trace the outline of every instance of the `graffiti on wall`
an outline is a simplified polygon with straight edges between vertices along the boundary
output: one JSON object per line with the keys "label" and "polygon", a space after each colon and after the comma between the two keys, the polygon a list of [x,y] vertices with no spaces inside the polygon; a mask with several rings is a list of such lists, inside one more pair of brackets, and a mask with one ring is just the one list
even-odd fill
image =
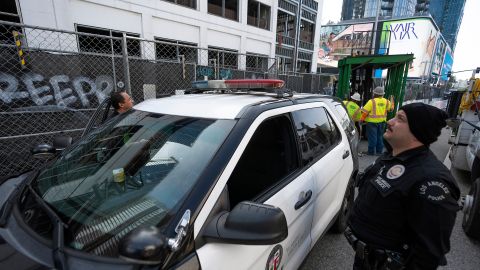
{"label": "graffiti on wall", "polygon": [[[197,75],[197,79],[202,79],[206,76],[210,79],[216,79],[215,76],[215,71],[213,67],[203,66],[197,66],[197,71],[196,69]],[[219,71],[218,78],[221,79],[232,79],[233,77],[232,71],[230,69],[226,69],[220,68]]]}
{"label": "graffiti on wall", "polygon": [[107,75],[100,75],[94,78],[90,78],[85,76],[80,76],[72,78],[67,75],[57,75],[47,78],[37,73],[27,73],[20,77],[8,73],[0,72],[0,101],[10,107],[22,107],[27,103],[35,106],[50,105],[54,104],[65,107],[70,107],[74,105],[86,108],[93,106],[92,102],[99,104],[109,95],[114,88],[114,83],[112,77]]}

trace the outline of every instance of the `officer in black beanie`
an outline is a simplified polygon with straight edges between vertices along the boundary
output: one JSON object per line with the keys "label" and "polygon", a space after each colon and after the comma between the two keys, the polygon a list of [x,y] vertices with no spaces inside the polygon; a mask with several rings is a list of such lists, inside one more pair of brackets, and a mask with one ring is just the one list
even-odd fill
{"label": "officer in black beanie", "polygon": [[429,149],[429,145],[436,141],[446,123],[446,112],[432,106],[421,103],[413,103],[401,107],[394,118],[388,121],[384,137],[391,147],[391,151],[380,156],[357,180],[359,193],[355,201],[345,234],[356,253],[353,269],[435,269],[440,265],[446,265],[445,255],[450,249],[450,237],[459,207],[457,201],[460,195],[459,189],[449,170],[439,161]]}

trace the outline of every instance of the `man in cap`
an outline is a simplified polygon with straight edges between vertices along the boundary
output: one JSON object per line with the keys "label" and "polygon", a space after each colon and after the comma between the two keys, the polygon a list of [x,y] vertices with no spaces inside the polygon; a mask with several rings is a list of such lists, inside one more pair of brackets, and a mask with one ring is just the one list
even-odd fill
{"label": "man in cap", "polygon": [[368,142],[368,155],[375,155],[375,150],[377,155],[382,154],[383,150],[383,139],[382,135],[385,129],[385,125],[387,114],[387,112],[394,110],[394,105],[393,96],[390,96],[390,101],[383,97],[385,93],[383,87],[376,87],[373,91],[373,98],[368,101],[362,109],[362,114],[361,121],[366,122],[366,130]]}
{"label": "man in cap", "polygon": [[358,177],[357,183],[359,190],[345,234],[356,253],[353,269],[435,269],[440,265],[446,265],[445,255],[450,249],[450,237],[459,208],[457,201],[460,195],[459,189],[449,170],[437,159],[429,148],[430,144],[436,141],[446,123],[447,116],[445,112],[435,107],[421,103],[413,103],[401,107],[394,118],[388,121],[384,137],[393,150],[381,156]]}

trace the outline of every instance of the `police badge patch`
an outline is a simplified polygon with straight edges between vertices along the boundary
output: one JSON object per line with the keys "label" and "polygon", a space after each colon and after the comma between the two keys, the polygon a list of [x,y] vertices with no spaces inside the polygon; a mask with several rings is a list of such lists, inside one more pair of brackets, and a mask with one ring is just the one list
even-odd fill
{"label": "police badge patch", "polygon": [[402,165],[398,164],[391,167],[386,174],[386,177],[389,179],[396,179],[403,175],[405,171],[405,167]]}
{"label": "police badge patch", "polygon": [[450,195],[450,191],[447,186],[443,183],[439,181],[437,181],[431,180],[424,183],[419,187],[419,195],[423,196],[427,199],[433,202],[440,202],[446,200],[449,196]]}
{"label": "police badge patch", "polygon": [[279,270],[280,265],[283,254],[283,249],[281,245],[276,245],[272,250],[268,258],[266,266],[266,270]]}

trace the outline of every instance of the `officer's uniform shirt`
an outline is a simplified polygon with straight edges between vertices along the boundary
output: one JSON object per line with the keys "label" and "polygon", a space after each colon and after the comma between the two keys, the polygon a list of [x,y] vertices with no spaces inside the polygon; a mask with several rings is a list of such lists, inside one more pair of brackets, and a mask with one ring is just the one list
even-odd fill
{"label": "officer's uniform shirt", "polygon": [[448,169],[442,164],[426,146],[421,146],[404,152],[394,157],[390,154],[385,154],[376,160],[374,164],[366,169],[364,176],[359,181],[359,193],[354,205],[349,224],[355,235],[373,248],[381,248],[405,253],[405,247],[411,255],[407,269],[427,269],[446,264],[445,254],[451,249],[449,239],[455,222],[456,212],[459,208],[457,203],[460,193],[458,186]]}

